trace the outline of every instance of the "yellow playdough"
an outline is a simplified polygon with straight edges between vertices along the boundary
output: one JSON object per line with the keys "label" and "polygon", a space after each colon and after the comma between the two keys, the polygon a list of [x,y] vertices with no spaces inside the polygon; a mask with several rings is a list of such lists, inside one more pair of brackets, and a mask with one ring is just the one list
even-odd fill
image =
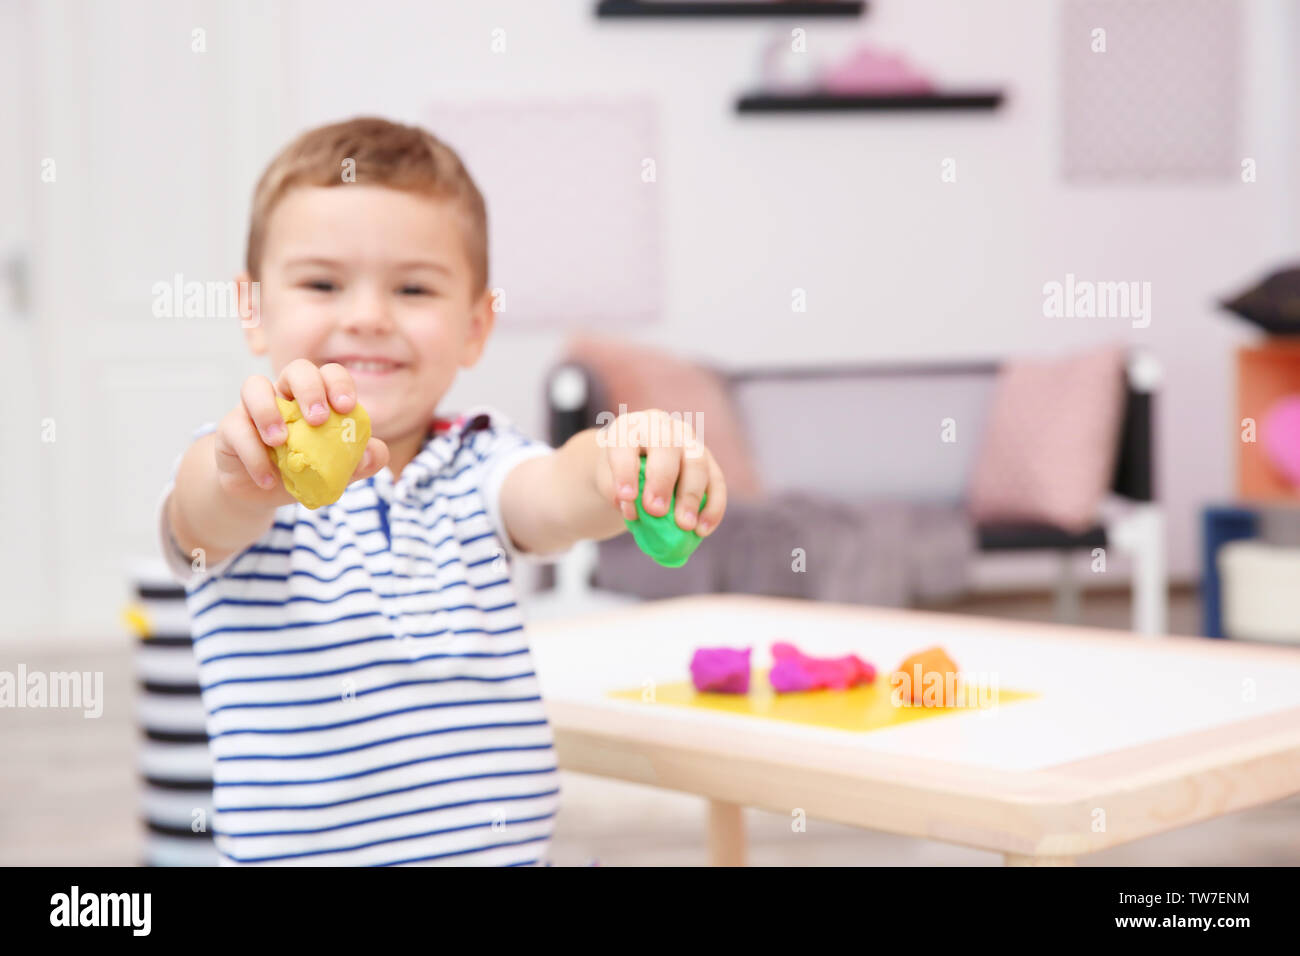
{"label": "yellow playdough", "polygon": [[310,510],[334,503],[340,498],[363,457],[371,432],[369,416],[359,402],[347,416],[331,409],[330,419],[320,426],[312,426],[303,417],[296,400],[287,400],[277,396],[277,403],[287,426],[288,436],[286,442],[267,449],[272,462],[278,467],[286,490]]}

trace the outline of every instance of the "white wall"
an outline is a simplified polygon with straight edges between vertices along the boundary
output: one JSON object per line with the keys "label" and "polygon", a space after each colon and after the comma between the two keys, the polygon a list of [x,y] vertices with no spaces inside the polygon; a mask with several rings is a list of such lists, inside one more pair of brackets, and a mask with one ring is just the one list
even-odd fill
{"label": "white wall", "polygon": [[[304,4],[291,13],[294,85],[286,116],[301,126],[371,111],[418,122],[428,98],[652,93],[660,105],[662,148],[657,167],[665,206],[666,302],[663,323],[643,331],[646,340],[732,363],[949,357],[1051,352],[1115,338],[1154,350],[1168,372],[1159,420],[1161,486],[1171,511],[1172,570],[1180,576],[1195,572],[1198,506],[1231,493],[1231,349],[1248,336],[1215,310],[1211,302],[1297,250],[1297,156],[1294,123],[1296,4],[1283,0],[1248,3],[1243,154],[1258,160],[1259,182],[1074,187],[1060,180],[1060,3],[1001,0],[877,0],[859,22],[762,22],[596,21],[591,0],[518,2],[374,4],[361,17],[350,2]],[[951,85],[1005,85],[1009,101],[997,114],[740,118],[731,109],[736,92],[754,83],[761,44],[795,25],[808,29],[810,53],[838,54],[860,38],[900,50]],[[541,430],[540,376],[563,338],[555,332],[502,331],[482,367],[456,385],[453,401],[493,401],[522,423]],[[1151,281],[1154,319],[1146,330],[1115,319],[1047,319],[1042,316],[1042,285],[1071,271],[1081,278]],[[946,156],[957,160],[958,183],[942,184],[938,165]],[[790,313],[793,287],[807,289],[808,314]],[[492,29],[506,29],[506,53],[490,52]]]}
{"label": "white wall", "polygon": [[[988,356],[1048,352],[1114,338],[1153,348],[1168,371],[1160,415],[1162,485],[1170,507],[1174,573],[1194,573],[1197,508],[1231,490],[1231,347],[1248,337],[1210,304],[1300,247],[1300,172],[1294,51],[1300,38],[1298,0],[1249,1],[1244,154],[1259,161],[1259,183],[1068,188],[1059,180],[1061,0],[876,0],[860,22],[806,22],[811,55],[841,53],[861,37],[901,50],[949,84],[1006,85],[1010,102],[994,114],[737,117],[733,98],[755,82],[761,46],[791,22],[596,21],[593,0],[417,0],[373,3],[137,0],[109,6],[53,0],[31,5],[35,76],[19,93],[36,105],[32,142],[6,142],[31,170],[44,155],[60,158],[59,183],[32,191],[39,406],[59,421],[59,442],[41,451],[42,500],[36,509],[46,545],[39,634],[73,638],[117,631],[129,557],[153,551],[152,507],[169,465],[195,425],[221,415],[242,374],[261,369],[242,355],[237,328],[152,318],[149,288],[176,273],[203,280],[226,279],[241,263],[252,183],[271,155],[301,128],[366,112],[420,122],[427,103],[451,98],[651,95],[660,107],[659,189],[663,199],[664,315],[645,340],[731,364]],[[458,382],[447,407],[490,401],[538,435],[543,431],[542,376],[562,346],[562,332],[501,329],[481,367]],[[1066,275],[1153,282],[1154,320],[1145,331],[1116,320],[1043,319],[1041,286]],[[86,482],[92,473],[116,506],[105,510]],[[791,314],[790,292],[807,289],[809,312]],[[191,52],[191,28],[208,30],[208,52]],[[955,158],[959,182],[942,184],[938,164]],[[6,600],[27,600],[18,576],[7,575]],[[506,30],[507,52],[490,52],[494,28]],[[31,557],[10,549],[5,568]]]}

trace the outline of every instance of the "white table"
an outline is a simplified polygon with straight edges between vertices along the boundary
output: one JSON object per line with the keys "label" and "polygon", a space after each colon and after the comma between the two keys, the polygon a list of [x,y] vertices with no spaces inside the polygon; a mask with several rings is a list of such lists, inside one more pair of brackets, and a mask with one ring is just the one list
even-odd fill
{"label": "white table", "polygon": [[[1001,852],[1009,865],[1069,864],[1080,855],[1300,793],[1300,650],[1200,638],[1143,639],[1126,632],[721,594],[647,603],[605,614],[529,625],[561,768],[700,794],[709,800],[713,862],[733,865],[744,862],[743,806],[790,814],[799,807],[812,817]],[[770,665],[769,645],[787,639],[812,655],[859,654],[876,665],[882,679],[909,653],[936,643],[945,646],[964,673],[996,674],[999,685],[1041,695],[985,711],[966,710],[867,732],[853,732],[706,710],[610,698],[609,691],[689,679],[689,658],[697,646],[753,646],[755,667]]]}

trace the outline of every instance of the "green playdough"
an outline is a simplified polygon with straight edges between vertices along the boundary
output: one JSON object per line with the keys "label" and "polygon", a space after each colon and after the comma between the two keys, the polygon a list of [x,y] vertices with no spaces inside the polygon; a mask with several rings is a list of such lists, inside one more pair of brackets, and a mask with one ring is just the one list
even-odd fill
{"label": "green playdough", "polygon": [[[682,530],[677,524],[675,518],[675,491],[672,497],[668,513],[661,517],[646,512],[643,507],[646,461],[644,457],[640,460],[638,495],[636,501],[638,519],[634,521],[625,519],[628,528],[640,549],[663,567],[682,567],[703,539],[693,531]],[[701,498],[701,510],[707,502],[707,492]]]}

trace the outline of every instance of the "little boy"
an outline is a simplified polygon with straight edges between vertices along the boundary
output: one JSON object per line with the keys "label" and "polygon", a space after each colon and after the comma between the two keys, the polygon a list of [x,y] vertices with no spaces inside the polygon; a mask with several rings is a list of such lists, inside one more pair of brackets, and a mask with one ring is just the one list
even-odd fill
{"label": "little boy", "polygon": [[[275,378],[250,377],[232,410],[188,447],[161,499],[160,530],[169,565],[185,585],[214,765],[215,841],[225,863],[360,865],[419,864],[545,864],[559,799],[555,755],[505,557],[554,557],[581,539],[611,538],[635,517],[640,457],[647,459],[643,508],[664,516],[675,491],[678,526],[707,537],[723,517],[727,492],[718,466],[685,424],[659,410],[626,414],[603,433],[585,430],[556,450],[524,436],[488,407],[448,419],[433,416],[459,369],[475,366],[493,329],[484,199],[455,153],[424,130],[375,119],[359,119],[306,132],[275,158],[256,187],[242,291],[255,281],[259,296],[240,295],[246,341],[252,354],[268,356]],[[295,399],[311,425],[364,406],[373,432],[352,482],[337,503],[311,511],[287,494],[266,450],[286,440],[276,396]],[[675,435],[673,443],[644,441],[651,434]]]}

